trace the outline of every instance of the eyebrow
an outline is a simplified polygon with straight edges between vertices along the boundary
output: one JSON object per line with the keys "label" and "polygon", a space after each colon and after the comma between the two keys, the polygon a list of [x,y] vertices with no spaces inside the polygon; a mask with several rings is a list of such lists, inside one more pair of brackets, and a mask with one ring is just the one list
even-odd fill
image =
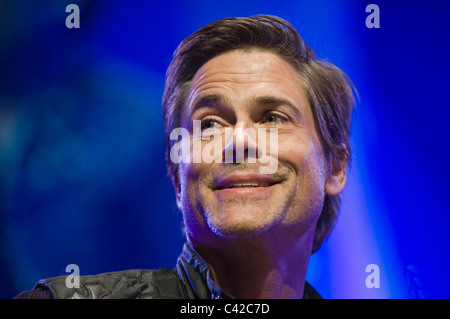
{"label": "eyebrow", "polygon": [[228,98],[223,95],[219,94],[208,94],[210,95],[205,95],[198,98],[189,110],[187,118],[191,118],[192,114],[198,109],[204,107],[211,108],[224,107],[228,108],[231,104],[231,102]]}
{"label": "eyebrow", "polygon": [[[274,96],[259,96],[251,99],[250,104],[251,108],[272,106],[276,107],[284,105],[290,109],[294,112],[296,116],[300,117],[304,116],[297,106],[289,100],[285,98]],[[222,107],[229,108],[232,103],[231,103],[230,99],[223,95],[219,94],[210,94],[199,97],[190,109],[187,118],[190,118],[195,111],[200,108],[204,107],[211,108],[215,108]]]}
{"label": "eyebrow", "polygon": [[296,114],[295,115],[301,118],[304,116],[297,106],[289,100],[285,98],[273,96],[261,96],[253,99],[252,103],[251,103],[253,107],[258,106],[275,106],[273,107],[283,106],[283,105],[287,107]]}

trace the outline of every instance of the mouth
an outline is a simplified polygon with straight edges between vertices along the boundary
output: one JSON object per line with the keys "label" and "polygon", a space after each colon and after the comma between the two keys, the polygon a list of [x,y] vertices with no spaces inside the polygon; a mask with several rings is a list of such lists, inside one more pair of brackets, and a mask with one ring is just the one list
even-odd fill
{"label": "mouth", "polygon": [[242,182],[230,183],[226,185],[222,186],[217,186],[216,189],[217,190],[229,189],[234,188],[250,188],[265,187],[269,187],[273,185],[278,184],[277,182],[263,183],[262,183],[255,181],[251,181],[249,182]]}
{"label": "mouth", "polygon": [[269,178],[265,178],[260,176],[244,175],[238,176],[231,176],[221,180],[217,182],[215,186],[215,190],[236,189],[249,189],[266,188],[281,183],[281,181]]}

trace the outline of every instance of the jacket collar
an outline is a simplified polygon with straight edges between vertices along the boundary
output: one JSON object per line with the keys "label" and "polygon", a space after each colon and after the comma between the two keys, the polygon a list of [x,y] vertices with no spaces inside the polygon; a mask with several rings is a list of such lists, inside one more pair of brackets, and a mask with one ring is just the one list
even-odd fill
{"label": "jacket collar", "polygon": [[187,298],[212,299],[233,299],[233,297],[221,289],[214,281],[210,268],[198,253],[187,241],[184,245],[182,252],[178,259],[176,269],[179,276],[185,284]]}

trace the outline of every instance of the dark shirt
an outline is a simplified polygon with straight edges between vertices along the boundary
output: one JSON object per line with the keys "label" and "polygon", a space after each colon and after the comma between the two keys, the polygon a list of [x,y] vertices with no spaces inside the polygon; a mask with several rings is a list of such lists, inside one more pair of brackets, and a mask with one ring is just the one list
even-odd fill
{"label": "dark shirt", "polygon": [[[39,281],[32,291],[25,291],[16,296],[15,299],[42,299],[65,298],[73,299],[86,298],[159,298],[208,299],[229,299],[234,298],[224,291],[215,283],[209,267],[206,263],[190,244],[186,243],[176,265],[175,269],[141,270],[137,269],[89,276],[81,276],[79,289],[65,287],[65,276],[55,277]],[[312,286],[305,282],[303,299],[323,299]]]}

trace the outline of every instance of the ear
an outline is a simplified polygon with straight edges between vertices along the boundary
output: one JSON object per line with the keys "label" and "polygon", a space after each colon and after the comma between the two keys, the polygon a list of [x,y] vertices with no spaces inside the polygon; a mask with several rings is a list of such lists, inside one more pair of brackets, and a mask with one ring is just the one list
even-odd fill
{"label": "ear", "polygon": [[328,174],[325,185],[325,193],[331,197],[339,195],[345,187],[347,174],[346,173],[346,166],[347,166],[345,161],[341,161],[334,159],[331,164],[331,169]]}
{"label": "ear", "polygon": [[177,205],[180,211],[182,211],[181,206],[182,208],[181,201],[181,186],[178,179],[178,175],[179,174],[175,173],[172,179],[172,181],[174,186],[176,198]]}

